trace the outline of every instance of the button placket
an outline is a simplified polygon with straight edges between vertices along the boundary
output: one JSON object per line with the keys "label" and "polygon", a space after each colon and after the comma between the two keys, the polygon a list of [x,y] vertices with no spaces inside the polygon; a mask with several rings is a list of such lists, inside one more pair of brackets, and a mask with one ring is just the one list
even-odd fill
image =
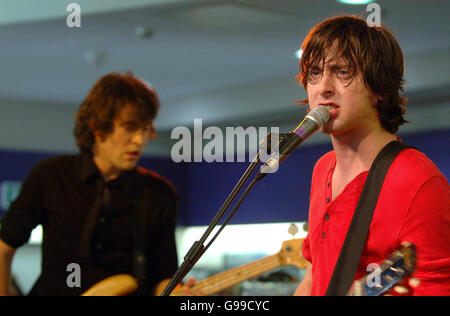
{"label": "button placket", "polygon": [[325,197],[325,213],[322,218],[322,231],[320,236],[322,241],[326,239],[327,235],[329,222],[330,218],[330,208],[332,203],[331,198],[331,182],[332,178],[333,166],[330,166],[329,170],[328,171],[326,180]]}

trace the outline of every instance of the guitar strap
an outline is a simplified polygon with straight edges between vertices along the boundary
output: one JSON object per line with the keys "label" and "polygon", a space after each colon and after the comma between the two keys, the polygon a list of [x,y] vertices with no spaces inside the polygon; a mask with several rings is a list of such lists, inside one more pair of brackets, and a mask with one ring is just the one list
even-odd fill
{"label": "guitar strap", "polygon": [[370,169],[357,205],[342,248],[325,295],[328,296],[345,296],[349,291],[353,282],[364,246],[383,182],[390,166],[399,153],[405,149],[414,147],[409,146],[398,141],[392,141],[382,149],[375,159]]}

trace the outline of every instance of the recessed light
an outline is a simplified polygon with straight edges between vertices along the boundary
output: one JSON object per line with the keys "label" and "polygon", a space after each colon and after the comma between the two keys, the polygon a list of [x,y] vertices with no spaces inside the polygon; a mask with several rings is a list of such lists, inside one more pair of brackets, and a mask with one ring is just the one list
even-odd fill
{"label": "recessed light", "polygon": [[101,50],[94,50],[90,49],[84,52],[84,57],[86,62],[91,65],[99,66],[103,64],[105,62],[106,58],[106,52]]}
{"label": "recessed light", "polygon": [[149,27],[139,26],[135,28],[135,31],[136,35],[141,38],[148,38],[152,37],[154,33],[153,29]]}

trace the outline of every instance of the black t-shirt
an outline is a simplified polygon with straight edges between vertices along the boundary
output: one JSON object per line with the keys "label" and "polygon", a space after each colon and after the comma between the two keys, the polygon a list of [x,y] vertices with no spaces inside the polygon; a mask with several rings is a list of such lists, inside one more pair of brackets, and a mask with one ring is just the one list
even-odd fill
{"label": "black t-shirt", "polygon": [[[167,180],[153,172],[139,167],[123,173],[115,180],[105,183],[91,156],[87,154],[67,156],[60,156],[42,161],[35,166],[24,181],[19,195],[1,221],[0,238],[11,247],[18,248],[28,241],[31,232],[39,223],[43,226],[42,261],[42,269],[40,277],[31,291],[31,295],[80,295],[91,286],[101,280],[112,275],[124,273],[134,275],[133,253],[136,244],[144,244],[146,259],[146,278],[139,293],[148,294],[159,281],[171,277],[177,269],[177,259],[174,232],[176,224],[177,200],[175,190]],[[69,268],[75,263],[79,266],[81,287],[68,287],[68,278],[74,270]],[[145,220],[144,230],[145,240],[136,241],[136,225]],[[100,205],[97,216],[91,217],[92,228],[90,234],[86,234],[86,225],[90,214],[94,213],[95,205]],[[86,236],[88,236],[88,256],[83,255],[82,245],[86,243]],[[142,208],[144,212],[135,212]]]}

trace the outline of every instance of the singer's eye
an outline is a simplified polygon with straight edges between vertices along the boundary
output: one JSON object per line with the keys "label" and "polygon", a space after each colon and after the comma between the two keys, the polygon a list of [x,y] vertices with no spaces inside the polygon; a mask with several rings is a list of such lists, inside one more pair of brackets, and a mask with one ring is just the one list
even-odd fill
{"label": "singer's eye", "polygon": [[315,68],[308,70],[308,81],[310,84],[314,84],[318,82],[321,78],[322,75],[322,71],[316,68]]}
{"label": "singer's eye", "polygon": [[120,124],[127,132],[134,132],[138,130],[139,128],[139,124],[136,122],[128,121]]}
{"label": "singer's eye", "polygon": [[336,75],[339,79],[344,80],[348,80],[352,78],[353,74],[349,69],[341,68],[337,70],[336,71]]}

